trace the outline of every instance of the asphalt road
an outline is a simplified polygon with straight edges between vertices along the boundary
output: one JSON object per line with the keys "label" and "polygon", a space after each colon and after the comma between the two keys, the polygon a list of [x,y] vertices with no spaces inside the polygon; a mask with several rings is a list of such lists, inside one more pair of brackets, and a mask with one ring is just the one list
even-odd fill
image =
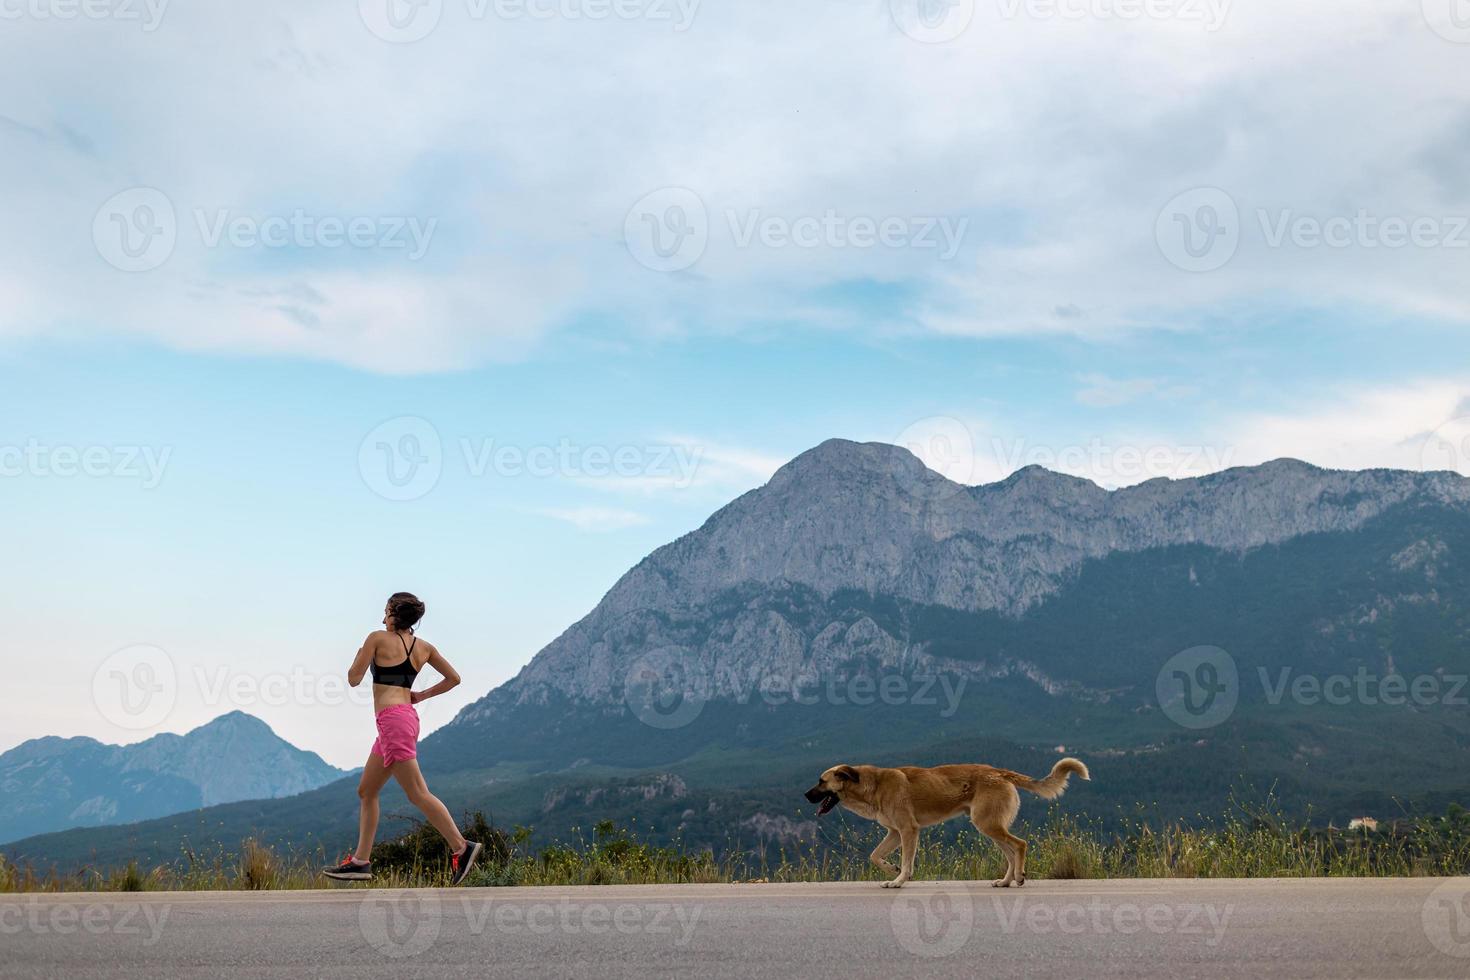
{"label": "asphalt road", "polygon": [[401,978],[417,976],[643,978],[654,976],[790,978],[995,977],[1324,977],[1470,977],[1470,878],[1464,879],[1033,881],[1023,889],[995,890],[984,883],[917,881],[896,892],[872,884],[710,885],[385,891],[359,888],[313,892],[0,895],[0,977],[265,977],[335,976]]}

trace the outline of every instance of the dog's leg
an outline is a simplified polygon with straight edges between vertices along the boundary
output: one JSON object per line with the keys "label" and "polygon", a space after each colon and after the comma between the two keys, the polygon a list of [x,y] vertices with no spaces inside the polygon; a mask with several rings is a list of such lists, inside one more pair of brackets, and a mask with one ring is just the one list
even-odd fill
{"label": "dog's leg", "polygon": [[1025,868],[1026,864],[1027,844],[1025,840],[1011,835],[1012,846],[1016,852],[1016,860],[1017,866],[1015,874],[1015,882],[1018,887],[1024,886],[1026,882]]}
{"label": "dog's leg", "polygon": [[879,868],[895,876],[899,873],[899,869],[895,867],[887,859],[888,855],[898,848],[901,838],[897,831],[887,827],[887,833],[884,839],[875,849],[870,856],[871,861]]}
{"label": "dog's leg", "polygon": [[1017,839],[1012,837],[1004,827],[992,822],[986,822],[976,819],[972,821],[977,830],[994,841],[1006,861],[1006,869],[1002,878],[994,880],[990,883],[995,887],[1007,887],[1015,880],[1018,872],[1017,857],[1012,842]]}
{"label": "dog's leg", "polygon": [[883,887],[900,888],[912,878],[913,868],[916,855],[919,829],[916,823],[899,827],[902,851],[901,867],[898,876],[890,881],[883,883]]}
{"label": "dog's leg", "polygon": [[984,832],[993,839],[1006,855],[1008,865],[1006,874],[1002,879],[992,882],[993,886],[1004,887],[1014,884],[1018,887],[1024,886],[1026,880],[1025,873],[1026,841],[1011,834],[1004,827],[992,827]]}

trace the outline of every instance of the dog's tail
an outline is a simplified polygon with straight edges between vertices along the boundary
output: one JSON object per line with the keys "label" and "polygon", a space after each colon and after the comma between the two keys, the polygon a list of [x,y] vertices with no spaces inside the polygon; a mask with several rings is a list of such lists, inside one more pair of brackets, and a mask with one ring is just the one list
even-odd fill
{"label": "dog's tail", "polygon": [[1070,775],[1076,773],[1082,780],[1090,780],[1090,774],[1086,765],[1076,758],[1066,757],[1058,761],[1046,777],[1036,780],[1018,773],[1006,772],[1005,778],[1019,788],[1036,794],[1047,799],[1054,799],[1061,796],[1067,787]]}

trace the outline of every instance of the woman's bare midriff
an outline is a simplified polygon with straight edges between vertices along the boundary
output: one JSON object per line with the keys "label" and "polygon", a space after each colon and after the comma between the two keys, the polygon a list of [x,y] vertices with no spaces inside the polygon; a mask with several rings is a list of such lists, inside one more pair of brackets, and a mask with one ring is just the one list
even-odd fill
{"label": "woman's bare midriff", "polygon": [[373,697],[375,713],[393,705],[408,705],[412,703],[410,690],[402,687],[374,683],[373,688]]}

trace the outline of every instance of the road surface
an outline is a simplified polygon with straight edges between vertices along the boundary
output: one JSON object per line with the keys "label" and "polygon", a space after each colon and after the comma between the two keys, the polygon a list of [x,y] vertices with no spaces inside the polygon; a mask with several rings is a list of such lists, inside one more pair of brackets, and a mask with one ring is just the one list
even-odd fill
{"label": "road surface", "polygon": [[1470,883],[1469,879],[1407,879],[1032,881],[1024,889],[994,890],[984,883],[917,881],[897,892],[870,883],[707,885],[385,891],[355,887],[313,892],[0,895],[0,977],[141,978],[175,977],[288,978],[319,976],[402,979],[413,976],[644,978],[655,976],[778,978],[1007,977],[1323,977],[1470,977]]}

